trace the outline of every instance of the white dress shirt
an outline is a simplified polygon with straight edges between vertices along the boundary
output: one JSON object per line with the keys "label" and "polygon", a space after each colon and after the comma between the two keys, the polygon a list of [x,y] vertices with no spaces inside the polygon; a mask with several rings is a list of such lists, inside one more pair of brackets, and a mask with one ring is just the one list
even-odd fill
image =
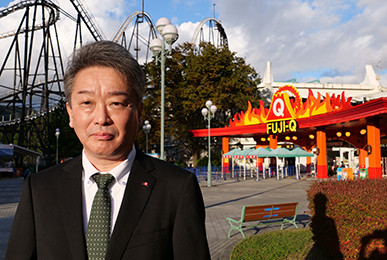
{"label": "white dress shirt", "polygon": [[98,189],[97,185],[92,177],[95,173],[99,173],[104,174],[109,173],[113,175],[115,179],[109,190],[111,198],[112,213],[111,214],[111,234],[113,231],[114,227],[119,211],[123,198],[127,182],[134,160],[136,153],[134,145],[130,153],[129,152],[128,158],[109,172],[101,172],[96,169],[88,159],[85,154],[83,149],[82,156],[82,164],[83,168],[82,177],[83,186],[82,184],[83,202],[83,217],[84,229],[85,235],[87,229],[89,218],[94,197]]}

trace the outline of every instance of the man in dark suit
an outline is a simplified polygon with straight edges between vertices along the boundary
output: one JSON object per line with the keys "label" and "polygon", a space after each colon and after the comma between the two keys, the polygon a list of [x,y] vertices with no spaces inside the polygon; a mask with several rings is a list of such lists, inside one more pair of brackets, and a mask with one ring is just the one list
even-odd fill
{"label": "man in dark suit", "polygon": [[[28,177],[23,188],[8,244],[6,259],[162,259],[210,259],[205,229],[205,214],[202,196],[195,176],[179,168],[160,160],[149,157],[136,148],[133,144],[142,121],[141,116],[144,91],[144,77],[141,68],[125,48],[112,42],[104,41],[85,45],[75,53],[67,68],[64,80],[70,124],[83,145],[82,155],[69,161]],[[97,180],[97,176],[112,176],[112,183],[107,192],[109,211],[108,237],[101,256],[93,258],[90,240],[91,221],[94,210],[94,196],[99,192],[100,184]]]}

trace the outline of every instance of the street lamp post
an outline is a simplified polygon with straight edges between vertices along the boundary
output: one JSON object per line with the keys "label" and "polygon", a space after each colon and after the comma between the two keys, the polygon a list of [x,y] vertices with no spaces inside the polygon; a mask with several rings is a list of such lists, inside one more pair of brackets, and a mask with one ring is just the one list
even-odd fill
{"label": "street lamp post", "polygon": [[60,133],[60,129],[58,128],[56,128],[55,137],[56,135],[56,164],[58,164],[58,141]]}
{"label": "street lamp post", "polygon": [[210,140],[211,132],[210,127],[211,129],[211,125],[210,123],[212,118],[214,118],[215,113],[217,109],[218,108],[214,105],[213,105],[212,101],[208,100],[206,103],[206,108],[203,108],[201,112],[204,117],[204,119],[208,121],[208,162],[207,181],[207,186],[210,187],[212,186],[212,182],[211,163],[211,152],[210,147],[211,143]]}
{"label": "street lamp post", "polygon": [[[170,19],[163,17],[158,20],[156,24],[156,28],[160,35],[161,35],[161,39],[157,38],[153,39],[150,44],[150,48],[153,54],[156,58],[156,63],[160,61],[161,69],[161,120],[160,143],[160,158],[164,160],[165,159],[164,154],[164,121],[165,85],[165,63],[166,55],[170,54],[172,45],[178,38],[178,31],[176,27],[170,23]],[[165,41],[169,46],[168,52],[165,52]]]}
{"label": "street lamp post", "polygon": [[150,125],[148,120],[147,120],[144,122],[143,129],[146,135],[146,154],[148,154],[148,135],[150,131],[151,127],[151,125]]}

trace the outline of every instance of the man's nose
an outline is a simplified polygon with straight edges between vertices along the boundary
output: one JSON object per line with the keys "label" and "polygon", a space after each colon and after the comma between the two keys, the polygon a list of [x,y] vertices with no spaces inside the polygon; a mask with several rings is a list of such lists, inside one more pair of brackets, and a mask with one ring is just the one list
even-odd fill
{"label": "man's nose", "polygon": [[113,122],[112,121],[108,111],[107,107],[101,104],[96,106],[95,115],[95,120],[96,124],[101,125],[109,125]]}

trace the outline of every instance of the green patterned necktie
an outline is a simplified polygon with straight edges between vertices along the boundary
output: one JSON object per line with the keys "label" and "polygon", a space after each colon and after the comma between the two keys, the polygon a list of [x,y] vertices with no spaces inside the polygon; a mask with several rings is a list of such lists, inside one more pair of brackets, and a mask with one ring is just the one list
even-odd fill
{"label": "green patterned necktie", "polygon": [[86,233],[86,238],[88,258],[90,260],[104,259],[105,257],[110,238],[111,222],[110,220],[111,216],[111,201],[109,192],[109,188],[113,182],[115,178],[110,174],[100,174],[96,173],[92,177],[98,185],[98,190],[94,198],[90,215],[89,219],[88,226]]}

